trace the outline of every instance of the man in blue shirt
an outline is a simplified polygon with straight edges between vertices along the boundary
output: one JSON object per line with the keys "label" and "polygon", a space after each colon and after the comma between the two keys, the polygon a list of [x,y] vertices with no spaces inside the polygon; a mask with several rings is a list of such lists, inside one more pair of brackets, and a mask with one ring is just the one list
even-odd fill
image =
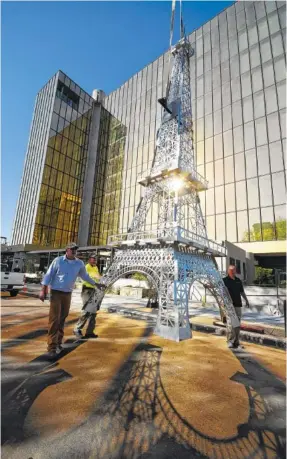
{"label": "man in blue shirt", "polygon": [[62,342],[64,334],[64,324],[70,308],[72,292],[77,276],[101,289],[103,286],[95,282],[87,273],[84,263],[76,257],[78,247],[76,243],[71,243],[66,248],[66,255],[55,258],[53,261],[43,279],[42,283],[43,287],[39,296],[40,300],[44,301],[48,291],[48,285],[51,289],[50,302],[49,320],[48,331],[48,358],[53,359],[62,351]]}

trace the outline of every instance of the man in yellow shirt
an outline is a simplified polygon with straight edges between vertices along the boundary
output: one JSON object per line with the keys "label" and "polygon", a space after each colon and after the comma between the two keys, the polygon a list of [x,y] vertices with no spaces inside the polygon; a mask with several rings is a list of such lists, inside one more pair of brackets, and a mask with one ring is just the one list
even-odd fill
{"label": "man in yellow shirt", "polygon": [[[83,338],[82,330],[87,321],[88,323],[84,339],[94,338],[98,338],[94,331],[96,323],[96,313],[85,311],[85,307],[94,294],[95,286],[94,286],[86,281],[84,281],[82,287],[82,293],[81,293],[83,305],[81,317],[79,319],[74,329],[74,334],[79,338]],[[96,254],[90,254],[88,262],[85,267],[88,274],[91,278],[97,282],[99,281],[101,277],[96,263]]]}

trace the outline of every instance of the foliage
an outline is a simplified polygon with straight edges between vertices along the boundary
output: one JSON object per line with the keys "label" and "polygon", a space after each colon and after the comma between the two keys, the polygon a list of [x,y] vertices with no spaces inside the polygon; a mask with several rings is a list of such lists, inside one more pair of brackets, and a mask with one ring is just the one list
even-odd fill
{"label": "foliage", "polygon": [[133,279],[140,281],[148,281],[147,276],[141,273],[135,273],[130,277]]}
{"label": "foliage", "polygon": [[255,279],[254,283],[259,285],[262,284],[274,284],[275,280],[273,275],[272,274],[273,270],[271,269],[263,268],[259,266],[256,266],[255,269]]}
{"label": "foliage", "polygon": [[280,240],[286,240],[286,219],[279,218],[275,223],[267,222],[262,222],[262,237],[261,234],[261,230],[260,223],[256,223],[252,225],[252,231],[245,231],[241,242],[257,241],[261,241]]}

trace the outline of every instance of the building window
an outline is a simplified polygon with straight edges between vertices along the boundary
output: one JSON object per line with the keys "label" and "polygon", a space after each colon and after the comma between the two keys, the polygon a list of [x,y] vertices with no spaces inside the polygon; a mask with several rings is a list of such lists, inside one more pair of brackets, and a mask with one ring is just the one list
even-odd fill
{"label": "building window", "polygon": [[237,260],[236,258],[236,270],[237,274],[241,274],[241,264],[240,260]]}
{"label": "building window", "polygon": [[243,278],[245,282],[247,278],[246,273],[246,264],[247,263],[243,262]]}

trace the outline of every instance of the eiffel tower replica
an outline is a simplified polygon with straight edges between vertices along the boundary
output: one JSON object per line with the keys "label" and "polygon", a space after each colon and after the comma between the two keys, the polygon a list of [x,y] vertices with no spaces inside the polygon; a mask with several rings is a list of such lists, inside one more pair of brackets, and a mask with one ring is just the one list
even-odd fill
{"label": "eiffel tower replica", "polygon": [[[121,277],[136,272],[145,274],[158,293],[159,309],[155,333],[165,338],[178,341],[192,337],[189,321],[188,304],[191,285],[196,281],[200,282],[213,294],[226,317],[228,328],[240,326],[235,311],[216,264],[215,257],[226,257],[226,247],[208,239],[200,204],[199,192],[206,190],[208,186],[207,182],[197,171],[194,151],[190,80],[190,60],[193,50],[183,32],[180,41],[170,49],[173,63],[166,96],[158,101],[164,107],[161,125],[158,131],[154,158],[150,172],[138,181],[145,189],[128,232],[109,237],[108,245],[116,249],[112,262],[102,281],[108,287]],[[148,226],[148,213],[153,205],[157,210],[158,215],[157,224]],[[98,292],[100,302],[103,294]]]}

